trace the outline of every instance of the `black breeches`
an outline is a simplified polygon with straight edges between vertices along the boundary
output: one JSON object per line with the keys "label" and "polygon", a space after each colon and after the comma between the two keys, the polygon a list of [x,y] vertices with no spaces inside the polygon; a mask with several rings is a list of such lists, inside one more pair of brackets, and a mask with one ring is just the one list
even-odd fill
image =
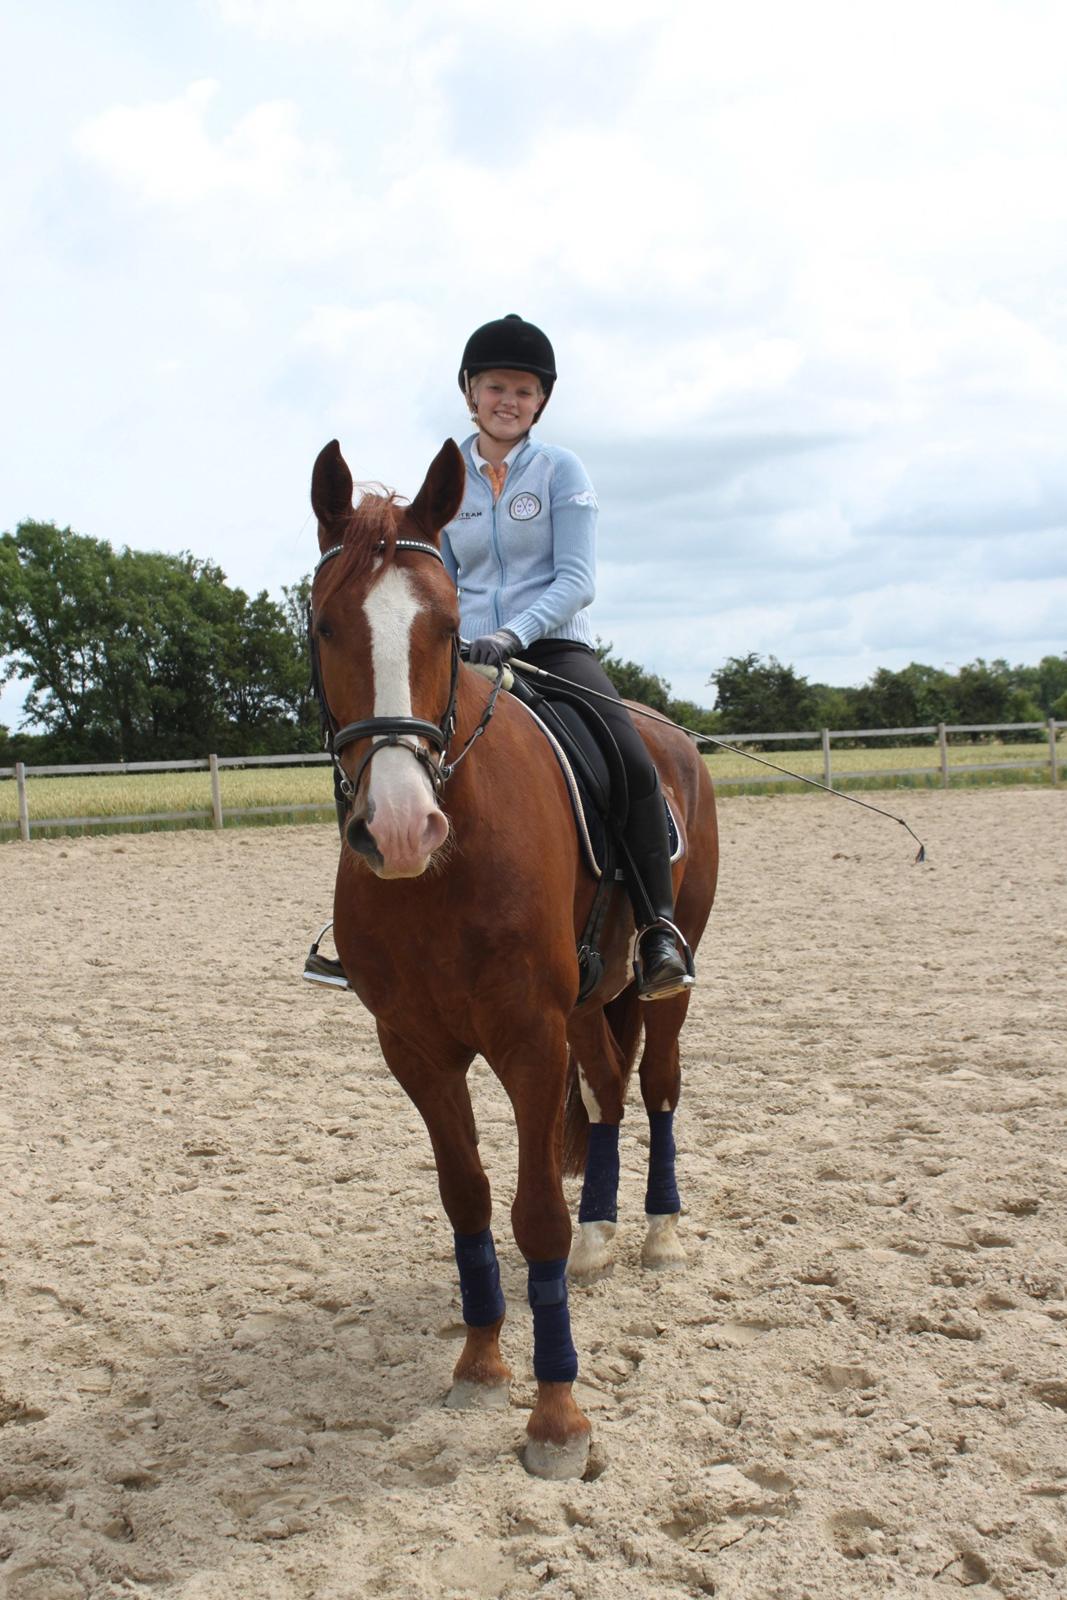
{"label": "black breeches", "polygon": [[[608,725],[617,744],[625,767],[631,799],[641,799],[651,794],[656,782],[655,767],[629,713],[593,650],[577,642],[557,639],[544,639],[522,648],[518,657],[537,667],[556,674],[580,694],[583,689],[595,690],[597,694],[585,697]],[[609,699],[603,700],[596,695],[606,695]],[[536,680],[531,680],[534,688],[538,687]],[[545,685],[549,693],[552,685]]]}

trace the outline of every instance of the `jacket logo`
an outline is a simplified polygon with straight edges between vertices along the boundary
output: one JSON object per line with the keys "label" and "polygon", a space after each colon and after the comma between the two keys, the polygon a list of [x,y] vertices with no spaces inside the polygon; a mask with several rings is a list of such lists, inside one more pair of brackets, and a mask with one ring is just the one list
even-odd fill
{"label": "jacket logo", "polygon": [[475,510],[471,511],[463,511],[459,512],[456,520],[467,520],[479,518],[483,515],[482,510]]}
{"label": "jacket logo", "polygon": [[515,495],[509,505],[509,515],[516,520],[529,520],[537,516],[541,509],[541,501],[536,495],[529,492],[525,492]]}

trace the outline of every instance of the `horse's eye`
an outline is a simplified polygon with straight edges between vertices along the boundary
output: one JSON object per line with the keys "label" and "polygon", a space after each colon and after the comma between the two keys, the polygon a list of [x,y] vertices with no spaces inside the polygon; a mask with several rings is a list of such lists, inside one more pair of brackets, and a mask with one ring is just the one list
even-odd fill
{"label": "horse's eye", "polygon": [[315,628],[315,634],[318,639],[329,639],[333,637],[333,630],[326,622],[319,622]]}

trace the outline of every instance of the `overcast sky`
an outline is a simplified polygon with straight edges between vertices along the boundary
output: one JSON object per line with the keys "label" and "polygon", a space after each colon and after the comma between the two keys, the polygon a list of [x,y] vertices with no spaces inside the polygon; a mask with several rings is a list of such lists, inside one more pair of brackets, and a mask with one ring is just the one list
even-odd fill
{"label": "overcast sky", "polygon": [[[744,0],[544,0],[519,8],[477,0],[70,0],[6,6],[0,76],[4,160],[0,180],[0,529],[32,516],[129,546],[209,555],[244,589],[278,592],[314,562],[306,489],[315,452],[337,435],[355,474],[413,494],[442,438],[468,432],[455,376],[466,335],[480,322],[514,310],[543,326],[555,344],[560,380],[538,434],[583,456],[602,501],[595,630],[689,697],[710,705],[709,673],[733,653],[774,654],[813,680],[859,684],[879,665],[963,663],[979,655],[1027,662],[1067,648],[1067,8],[1057,0]],[[17,723],[20,693],[0,697],[0,720]]]}

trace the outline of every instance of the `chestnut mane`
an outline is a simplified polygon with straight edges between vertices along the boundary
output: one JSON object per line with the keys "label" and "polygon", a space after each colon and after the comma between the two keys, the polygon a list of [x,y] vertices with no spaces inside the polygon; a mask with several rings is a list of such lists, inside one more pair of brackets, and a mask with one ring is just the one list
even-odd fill
{"label": "chestnut mane", "polygon": [[353,578],[364,579],[370,572],[376,558],[380,558],[380,565],[372,580],[376,583],[395,559],[398,515],[404,506],[397,493],[379,486],[359,485],[360,499],[348,516],[338,541],[343,546],[340,555],[330,562],[322,576],[318,604],[322,604],[344,583]]}

